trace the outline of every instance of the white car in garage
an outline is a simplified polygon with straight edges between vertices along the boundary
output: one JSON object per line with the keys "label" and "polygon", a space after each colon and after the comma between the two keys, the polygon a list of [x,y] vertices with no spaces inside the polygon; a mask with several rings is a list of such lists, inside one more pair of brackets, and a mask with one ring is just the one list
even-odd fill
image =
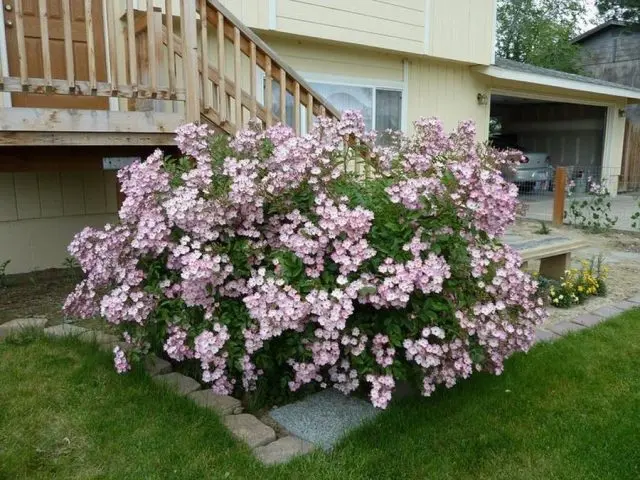
{"label": "white car in garage", "polygon": [[494,147],[501,150],[506,149],[517,150],[522,152],[522,157],[516,161],[514,172],[505,172],[505,178],[517,185],[522,193],[526,193],[534,191],[546,191],[551,189],[553,182],[555,168],[551,164],[551,157],[545,152],[533,152],[523,148],[512,142],[508,141],[503,138],[496,136],[491,139],[491,142]]}

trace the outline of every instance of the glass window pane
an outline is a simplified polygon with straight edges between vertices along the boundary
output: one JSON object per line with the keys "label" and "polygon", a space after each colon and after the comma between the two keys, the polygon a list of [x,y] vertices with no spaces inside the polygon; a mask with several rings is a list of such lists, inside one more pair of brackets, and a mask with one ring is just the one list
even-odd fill
{"label": "glass window pane", "polygon": [[376,130],[382,132],[388,129],[396,130],[400,130],[402,125],[402,92],[395,90],[386,90],[377,88],[376,91]]}
{"label": "glass window pane", "polygon": [[339,85],[316,83],[311,83],[312,87],[330,103],[340,111],[349,110],[357,110],[361,111],[364,117],[366,127],[371,130],[373,123],[373,89],[369,87],[365,87],[346,85]]}
{"label": "glass window pane", "polygon": [[[293,96],[290,92],[286,92],[286,124],[293,128],[294,121],[294,100]],[[280,115],[280,86],[279,82],[272,82],[273,92],[272,99],[273,103],[273,107],[272,109],[273,113],[279,121]]]}

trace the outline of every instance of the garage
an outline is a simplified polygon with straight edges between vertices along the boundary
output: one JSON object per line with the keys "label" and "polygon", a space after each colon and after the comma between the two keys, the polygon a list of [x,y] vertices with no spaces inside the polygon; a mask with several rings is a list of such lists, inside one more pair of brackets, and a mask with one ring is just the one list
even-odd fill
{"label": "garage", "polygon": [[[486,105],[490,119],[492,138],[498,136],[503,144],[515,144],[525,151],[530,163],[521,167],[526,168],[539,163],[543,169],[546,163],[553,167],[566,167],[570,179],[576,183],[576,190],[586,190],[590,176],[592,181],[603,181],[613,196],[617,195],[621,175],[625,133],[627,105],[640,103],[640,90],[592,78],[546,69],[496,57],[494,65],[472,67],[472,70],[486,78],[489,91],[478,93],[478,102]],[[524,194],[537,198],[533,193],[548,194],[552,184],[552,175],[540,175],[527,181],[522,179]]]}
{"label": "garage", "polygon": [[525,155],[516,175],[515,180],[523,194],[540,193],[552,190],[554,169],[561,166],[566,168],[568,176],[575,183],[577,192],[585,191],[589,182],[608,178],[612,172],[603,169],[607,108],[603,106],[563,102],[509,95],[497,91],[492,93],[490,105],[491,130],[490,137],[496,146],[516,148],[523,151]]}

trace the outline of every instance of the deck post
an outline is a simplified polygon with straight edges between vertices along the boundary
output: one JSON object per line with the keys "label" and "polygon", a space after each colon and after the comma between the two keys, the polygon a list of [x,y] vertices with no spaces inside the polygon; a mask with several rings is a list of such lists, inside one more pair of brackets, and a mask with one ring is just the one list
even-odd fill
{"label": "deck post", "polygon": [[185,118],[187,122],[200,122],[200,90],[198,56],[198,43],[197,30],[196,7],[195,0],[182,0],[183,53],[184,57],[184,82],[186,93]]}
{"label": "deck post", "polygon": [[565,167],[557,167],[555,174],[554,196],[553,211],[553,226],[561,226],[564,222],[565,200],[565,193],[567,177],[567,172]]}

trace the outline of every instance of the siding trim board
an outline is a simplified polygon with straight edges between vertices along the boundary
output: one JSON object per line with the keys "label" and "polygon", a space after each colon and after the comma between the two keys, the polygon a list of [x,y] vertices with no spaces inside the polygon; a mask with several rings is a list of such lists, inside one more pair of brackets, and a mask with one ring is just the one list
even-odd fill
{"label": "siding trim board", "polygon": [[425,0],[424,11],[424,53],[427,54],[430,52],[431,45],[431,41],[430,37],[431,31],[430,27],[432,7],[432,0]]}
{"label": "siding trim board", "polygon": [[402,105],[402,125],[401,127],[403,132],[408,132],[408,125],[409,121],[408,117],[409,97],[409,59],[403,59],[403,82]]}
{"label": "siding trim board", "polygon": [[267,0],[269,1],[268,5],[269,11],[268,26],[270,30],[276,30],[277,28],[277,12],[278,8],[277,4],[277,0]]}

